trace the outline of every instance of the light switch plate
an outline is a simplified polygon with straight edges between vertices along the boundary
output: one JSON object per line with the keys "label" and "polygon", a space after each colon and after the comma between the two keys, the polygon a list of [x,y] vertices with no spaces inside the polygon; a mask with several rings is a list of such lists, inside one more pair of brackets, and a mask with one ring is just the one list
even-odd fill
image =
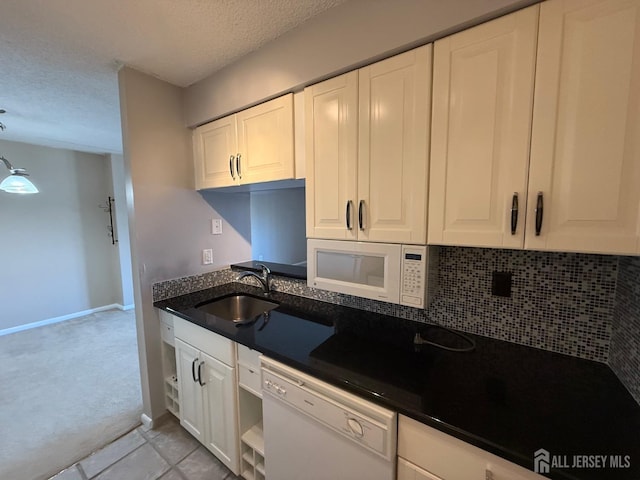
{"label": "light switch plate", "polygon": [[214,235],[218,235],[222,234],[222,219],[212,219],[211,222],[211,233]]}
{"label": "light switch plate", "polygon": [[203,249],[202,252],[202,264],[205,265],[209,265],[213,263],[213,253],[212,249]]}

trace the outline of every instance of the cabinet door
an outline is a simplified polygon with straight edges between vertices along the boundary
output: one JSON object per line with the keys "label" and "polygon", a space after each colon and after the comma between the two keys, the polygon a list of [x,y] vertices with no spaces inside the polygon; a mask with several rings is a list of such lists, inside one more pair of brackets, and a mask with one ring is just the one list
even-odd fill
{"label": "cabinet door", "polygon": [[206,437],[205,446],[222,462],[237,475],[239,471],[238,435],[236,402],[235,377],[235,369],[228,366],[206,354],[201,353],[204,361],[203,377],[204,389],[204,403],[206,427]]}
{"label": "cabinet door", "polygon": [[356,193],[358,98],[357,72],[351,72],[306,88],[305,95],[306,200],[307,236],[313,238],[346,239],[357,239],[357,204]]}
{"label": "cabinet door", "polygon": [[222,187],[234,185],[238,183],[235,167],[235,158],[237,151],[235,116],[231,115],[194,129],[193,136],[195,186],[197,190],[208,188]]}
{"label": "cabinet door", "polygon": [[404,243],[425,243],[428,173],[429,122],[431,102],[431,67],[432,45],[426,45],[417,49],[392,57],[359,70],[358,213],[358,240]]}
{"label": "cabinet door", "polygon": [[[524,241],[527,177],[530,139],[537,26],[539,6],[533,6],[434,42],[434,59],[433,103],[428,243],[493,247],[522,248]],[[518,201],[518,221],[513,235],[511,231],[511,210],[514,193]]]}
{"label": "cabinet door", "polygon": [[237,174],[241,184],[281,180],[294,178],[294,148],[293,125],[293,95],[289,94],[284,96],[240,112],[236,114],[238,141],[238,152],[240,156],[237,162]]}
{"label": "cabinet door", "polygon": [[[551,0],[541,5],[540,27],[532,137],[526,248],[603,253],[640,254],[640,42],[640,0]],[[541,227],[537,236],[535,209],[539,191],[543,199],[543,214]]]}
{"label": "cabinet door", "polygon": [[204,421],[202,399],[202,388],[199,383],[193,381],[193,369],[198,367],[200,352],[190,345],[177,338],[175,340],[177,371],[180,387],[180,424],[196,438],[201,442],[204,442]]}

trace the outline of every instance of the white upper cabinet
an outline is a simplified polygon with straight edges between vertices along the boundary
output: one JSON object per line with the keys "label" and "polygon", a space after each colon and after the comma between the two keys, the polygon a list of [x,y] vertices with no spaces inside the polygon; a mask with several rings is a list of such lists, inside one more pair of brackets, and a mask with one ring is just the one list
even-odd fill
{"label": "white upper cabinet", "polygon": [[[541,6],[529,183],[529,215],[525,248],[603,253],[640,254],[640,0],[550,0]],[[537,230],[533,209],[541,193],[543,209]]]}
{"label": "white upper cabinet", "polygon": [[289,94],[196,128],[193,133],[195,180],[196,190],[294,178],[294,138],[293,115],[293,95]]}
{"label": "white upper cabinet", "polygon": [[399,243],[426,243],[426,214],[432,45],[427,45],[310,87],[305,90],[306,114],[307,206],[307,236],[313,238],[347,239]]}
{"label": "white upper cabinet", "polygon": [[195,180],[195,188],[198,190],[206,188],[231,186],[237,184],[234,168],[235,157],[238,149],[236,135],[235,116],[229,116],[199,127],[193,131],[193,145]]}
{"label": "white upper cabinet", "polygon": [[551,0],[435,42],[434,65],[434,96],[428,243],[618,254],[640,254],[640,64],[640,0]]}
{"label": "white upper cabinet", "polygon": [[[522,248],[524,243],[526,200],[538,14],[539,6],[534,6],[436,41],[434,48],[433,102],[430,191],[429,196],[429,243],[457,245]],[[518,215],[512,232],[511,210],[516,197]]]}
{"label": "white upper cabinet", "polygon": [[356,172],[357,168],[358,74],[354,71],[309,87],[305,89],[305,114],[306,180],[306,207],[307,237],[319,238],[352,239],[357,238],[357,229],[354,218],[355,201],[357,194]]}
{"label": "white upper cabinet", "polygon": [[432,46],[428,45],[363,68],[359,70],[358,199],[358,240],[400,243],[426,243],[429,129],[429,111],[431,104],[431,66]]}
{"label": "white upper cabinet", "polygon": [[241,112],[236,114],[238,146],[238,157],[236,173],[240,183],[254,183],[294,178],[294,156],[293,95],[289,94]]}

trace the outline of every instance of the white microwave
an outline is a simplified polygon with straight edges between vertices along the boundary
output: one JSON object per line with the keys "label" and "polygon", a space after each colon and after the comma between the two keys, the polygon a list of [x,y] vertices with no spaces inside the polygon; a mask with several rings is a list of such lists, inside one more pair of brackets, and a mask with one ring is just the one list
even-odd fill
{"label": "white microwave", "polygon": [[426,246],[313,239],[307,239],[307,259],[308,263],[307,284],[311,287],[388,302],[425,309],[427,302],[428,251]]}

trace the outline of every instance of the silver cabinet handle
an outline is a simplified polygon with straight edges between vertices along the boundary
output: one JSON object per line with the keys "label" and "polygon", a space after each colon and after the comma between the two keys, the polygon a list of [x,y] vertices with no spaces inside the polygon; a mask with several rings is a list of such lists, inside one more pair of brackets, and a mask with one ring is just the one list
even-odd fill
{"label": "silver cabinet handle", "polygon": [[233,163],[234,155],[231,155],[229,159],[229,169],[233,180],[235,180],[235,176],[233,168]]}
{"label": "silver cabinet handle", "polygon": [[365,228],[364,225],[364,219],[363,221],[364,214],[363,209],[364,211],[364,200],[360,200],[358,210],[358,215],[359,229],[363,232]]}
{"label": "silver cabinet handle", "polygon": [[241,154],[238,153],[236,157],[236,170],[239,179],[242,179],[241,166]]}
{"label": "silver cabinet handle", "polygon": [[346,226],[347,230],[352,230],[353,228],[351,222],[351,212],[353,204],[352,200],[348,200],[346,206]]}

